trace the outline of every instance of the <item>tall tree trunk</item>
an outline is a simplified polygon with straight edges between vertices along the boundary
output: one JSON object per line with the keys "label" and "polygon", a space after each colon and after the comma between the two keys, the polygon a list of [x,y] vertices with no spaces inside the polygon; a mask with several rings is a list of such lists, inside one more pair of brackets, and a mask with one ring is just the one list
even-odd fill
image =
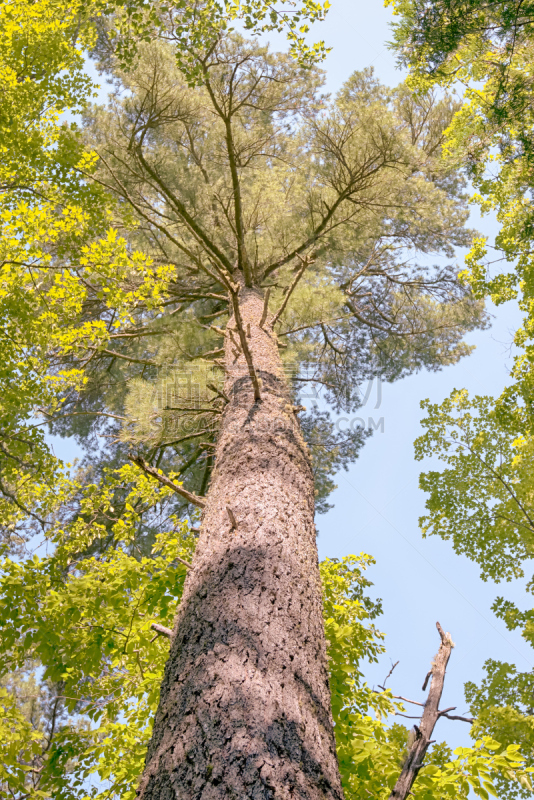
{"label": "tall tree trunk", "polygon": [[342,800],[330,704],[314,516],[314,482],[307,449],[293,409],[274,334],[259,327],[264,305],[260,292],[242,287],[239,301],[247,342],[261,381],[261,402],[254,402],[254,391],[242,350],[236,359],[233,339],[226,337],[226,393],[230,399],[223,416],[213,474],[192,571],[188,575],[176,622],[144,774],[137,795],[144,800],[212,800],[219,798]]}

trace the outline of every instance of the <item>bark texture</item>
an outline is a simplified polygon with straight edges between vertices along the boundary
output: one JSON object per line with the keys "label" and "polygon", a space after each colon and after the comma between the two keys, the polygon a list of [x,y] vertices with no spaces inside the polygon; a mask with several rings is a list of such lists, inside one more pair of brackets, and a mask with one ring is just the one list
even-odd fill
{"label": "bark texture", "polygon": [[188,575],[176,622],[144,774],[137,795],[144,800],[214,800],[221,798],[265,800],[342,800],[330,704],[314,516],[314,483],[308,454],[291,401],[271,327],[260,328],[264,304],[260,292],[242,287],[239,297],[239,307],[248,344],[260,380],[261,402],[254,402],[254,390],[242,348],[236,358],[238,335],[226,338],[226,393],[230,400],[224,412],[213,473],[192,570]]}

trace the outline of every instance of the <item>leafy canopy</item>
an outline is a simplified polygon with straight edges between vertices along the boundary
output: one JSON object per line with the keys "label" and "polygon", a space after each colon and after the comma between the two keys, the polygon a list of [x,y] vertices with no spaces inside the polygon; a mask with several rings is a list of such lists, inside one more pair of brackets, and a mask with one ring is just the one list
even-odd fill
{"label": "leafy canopy", "polygon": [[[150,623],[171,624],[181,592],[186,567],[175,556],[191,560],[195,539],[187,527],[169,512],[169,490],[153,484],[129,467],[108,474],[108,486],[129,484],[130,521],[117,527],[116,534],[124,543],[91,560],[74,552],[75,534],[60,542],[53,556],[4,562],[1,576],[2,668],[9,671],[2,690],[0,726],[11,734],[2,738],[2,788],[17,797],[44,798],[134,798],[136,782],[141,773],[168,650],[167,640],[154,634]],[[386,800],[397,778],[409,734],[400,724],[389,728],[382,718],[403,708],[386,692],[376,693],[363,682],[362,661],[375,659],[383,651],[382,636],[373,623],[381,608],[364,595],[369,583],[362,573],[372,560],[365,556],[349,556],[339,561],[328,559],[321,564],[333,710],[340,766],[347,798],[377,797]],[[481,798],[494,793],[492,780],[500,773],[525,775],[523,761],[513,745],[503,751],[490,737],[484,737],[471,748],[459,748],[454,755],[443,744],[433,749],[412,790],[417,800],[447,797],[468,797],[471,786]],[[150,513],[159,520],[159,531],[151,558],[140,558],[126,542],[135,540],[136,514]],[[38,689],[34,677],[20,678],[25,665],[37,662],[44,666],[44,681]],[[29,708],[24,699],[30,685],[41,706]],[[89,529],[77,533],[85,548]]]}

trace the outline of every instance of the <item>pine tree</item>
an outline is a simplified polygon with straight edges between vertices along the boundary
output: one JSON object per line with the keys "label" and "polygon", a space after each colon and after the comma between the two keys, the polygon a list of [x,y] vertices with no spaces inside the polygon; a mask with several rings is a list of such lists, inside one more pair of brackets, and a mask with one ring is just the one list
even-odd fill
{"label": "pine tree", "polygon": [[[465,390],[454,390],[440,405],[425,401],[424,435],[416,441],[416,456],[437,455],[447,468],[421,474],[421,487],[428,492],[427,513],[420,521],[424,534],[437,534],[450,541],[456,552],[479,564],[482,578],[499,581],[522,577],[532,553],[533,520],[531,478],[533,360],[532,356],[534,276],[532,237],[533,118],[531,69],[534,40],[532,33],[533,5],[512,0],[494,4],[444,0],[430,4],[401,0],[395,3],[398,14],[395,35],[398,56],[410,69],[409,83],[418,86],[462,84],[464,101],[447,132],[445,151],[449,161],[464,165],[476,192],[473,198],[483,214],[494,213],[499,227],[493,246],[483,237],[476,237],[461,276],[479,298],[489,297],[497,306],[516,298],[524,318],[513,339],[518,349],[507,386],[499,397],[469,396]],[[487,659],[484,677],[478,687],[471,681],[466,684],[466,697],[477,720],[473,735],[489,734],[503,744],[514,743],[531,759],[533,741],[531,703],[532,671],[521,672],[515,664]],[[531,644],[530,620],[533,610],[524,610],[505,597],[497,597],[492,609],[510,630],[521,629],[524,639]],[[504,780],[498,784],[500,797],[531,796],[532,788],[527,775],[520,786],[514,781]]]}
{"label": "pine tree", "polygon": [[[114,318],[96,298],[85,313],[104,321],[110,338],[105,346],[94,346],[86,389],[69,397],[53,420],[57,431],[68,432],[71,414],[97,415],[92,430],[115,438],[100,462],[129,457],[152,478],[171,487],[188,508],[202,508],[199,540],[179,607],[139,798],[253,796],[342,797],[332,726],[314,523],[314,468],[298,416],[302,411],[291,375],[326,387],[330,401],[339,408],[357,409],[361,381],[380,374],[390,381],[421,367],[436,369],[468,353],[462,333],[485,322],[481,306],[457,283],[454,265],[429,267],[427,254],[453,256],[453,246],[469,241],[462,181],[439,166],[439,147],[455,106],[447,99],[415,99],[406,89],[385,90],[369,72],[355,74],[332,102],[321,96],[321,74],[224,31],[203,49],[188,53],[191,72],[175,61],[170,43],[139,44],[136,66],[122,71],[103,33],[99,47],[101,62],[119,84],[108,109],[95,109],[87,118],[87,132],[99,163],[85,175],[116,197],[116,218],[131,229],[128,239],[174,271],[161,311],[133,310],[131,325],[113,333]],[[124,418],[114,429],[102,421],[102,413]],[[76,367],[86,351],[81,347],[67,363]],[[348,458],[363,440],[357,431]],[[325,429],[317,417],[307,430]],[[315,441],[320,470],[321,442]]]}

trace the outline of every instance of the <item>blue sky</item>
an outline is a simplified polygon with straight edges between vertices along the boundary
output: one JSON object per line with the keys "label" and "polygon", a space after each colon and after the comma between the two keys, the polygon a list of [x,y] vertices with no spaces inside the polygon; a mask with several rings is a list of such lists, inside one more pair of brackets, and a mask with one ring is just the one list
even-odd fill
{"label": "blue sky", "polygon": [[[374,389],[361,416],[383,419],[383,432],[377,431],[367,443],[358,461],[336,477],[338,488],[330,499],[335,508],[318,518],[320,558],[363,552],[373,555],[377,562],[368,575],[374,583],[373,595],[383,598],[384,614],[378,624],[386,634],[387,655],[365,671],[371,684],[381,683],[393,661],[400,661],[389,684],[396,693],[422,701],[421,685],[440,641],[434,626],[438,619],[456,643],[449,667],[442,707],[458,706],[458,714],[467,711],[462,686],[468,680],[480,680],[484,661],[490,657],[514,663],[522,670],[533,668],[534,654],[518,634],[510,633],[491,611],[492,602],[500,593],[525,607],[524,581],[500,586],[479,580],[477,566],[454,554],[449,544],[436,539],[422,540],[417,518],[424,513],[425,495],[417,488],[420,471],[440,467],[439,462],[414,462],[413,441],[422,432],[420,402],[424,397],[438,403],[455,388],[467,388],[471,394],[499,394],[507,381],[511,364],[511,342],[520,317],[514,302],[496,309],[491,307],[492,328],[469,336],[468,341],[477,346],[473,355],[439,373],[423,372],[396,383],[383,385],[380,409],[375,409],[377,395]],[[404,76],[396,69],[394,55],[387,49],[392,13],[377,0],[334,0],[326,21],[313,29],[313,38],[322,38],[332,49],[324,65],[327,72],[327,90],[335,92],[354,70],[373,66],[380,81],[395,86]],[[438,739],[446,738],[452,747],[469,743],[469,728],[465,723],[440,720],[436,735]],[[497,230],[492,218],[481,219],[474,208],[470,225],[492,238]],[[57,455],[72,456],[68,444],[55,441]],[[284,46],[277,36],[271,42],[276,46]]]}

